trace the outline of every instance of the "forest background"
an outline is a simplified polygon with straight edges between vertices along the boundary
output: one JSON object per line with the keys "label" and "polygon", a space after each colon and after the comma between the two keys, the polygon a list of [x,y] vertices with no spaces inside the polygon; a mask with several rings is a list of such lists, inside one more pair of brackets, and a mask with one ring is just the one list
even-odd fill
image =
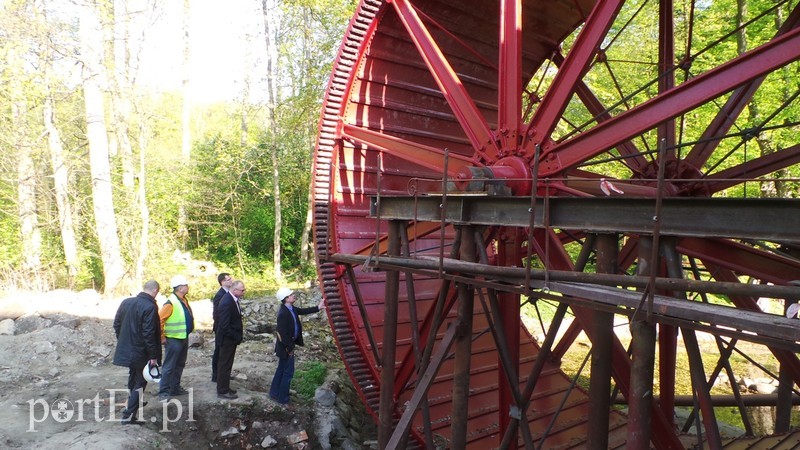
{"label": "forest background", "polygon": [[[52,288],[97,289],[111,295],[136,291],[144,278],[168,277],[182,268],[173,255],[185,254],[273,287],[278,282],[313,278],[310,201],[311,165],[320,107],[335,54],[356,0],[236,0],[231,2],[132,0],[0,0],[0,146],[0,286],[47,290]],[[706,49],[706,64],[725,61],[775,34],[795,1],[749,0],[675,2],[676,40],[686,39],[690,11],[697,11],[696,29],[726,35],[722,41],[708,43],[700,32],[696,46]],[[800,114],[798,65],[794,64],[772,75],[781,78],[756,99],[769,109],[752,102],[738,127],[742,140],[753,140],[722,161],[730,166],[795,145]],[[638,87],[656,65],[641,55],[652,55],[658,14],[641,14],[629,41],[616,43],[619,51],[636,64],[620,65],[624,70],[597,81],[598,96],[614,103],[615,86],[629,82]],[[730,196],[799,197],[800,168],[796,165],[754,183],[737,184]],[[699,134],[719,108],[711,104],[696,110],[680,125],[687,135]],[[769,120],[781,121],[780,127],[765,127]],[[758,17],[751,27],[740,26]]]}
{"label": "forest background", "polygon": [[165,279],[183,269],[176,253],[214,262],[214,267],[272,285],[285,279],[313,279],[313,257],[309,248],[310,223],[309,192],[311,161],[321,101],[335,53],[355,4],[354,0],[237,0],[232,2],[132,0],[0,0],[0,141],[3,149],[0,164],[0,286],[30,289],[93,288],[111,295],[136,292],[145,278]]}

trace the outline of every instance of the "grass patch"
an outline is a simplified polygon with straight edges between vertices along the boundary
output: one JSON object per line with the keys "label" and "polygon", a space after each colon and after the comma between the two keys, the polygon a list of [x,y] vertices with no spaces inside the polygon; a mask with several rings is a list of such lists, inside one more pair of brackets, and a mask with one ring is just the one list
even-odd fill
{"label": "grass patch", "polygon": [[317,362],[306,362],[301,365],[296,372],[292,381],[293,387],[299,397],[305,400],[309,400],[313,399],[317,387],[323,383],[327,374],[327,368],[323,363]]}

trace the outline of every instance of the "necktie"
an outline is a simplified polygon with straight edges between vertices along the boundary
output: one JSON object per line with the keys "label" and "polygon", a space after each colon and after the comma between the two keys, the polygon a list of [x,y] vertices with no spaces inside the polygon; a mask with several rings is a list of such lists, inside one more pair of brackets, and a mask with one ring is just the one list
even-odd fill
{"label": "necktie", "polygon": [[292,307],[290,311],[293,318],[294,330],[293,339],[297,339],[299,332],[298,319]]}

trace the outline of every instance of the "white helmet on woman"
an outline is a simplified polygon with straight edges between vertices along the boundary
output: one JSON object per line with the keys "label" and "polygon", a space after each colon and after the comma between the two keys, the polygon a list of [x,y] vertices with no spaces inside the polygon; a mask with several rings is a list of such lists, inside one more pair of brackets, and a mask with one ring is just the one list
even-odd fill
{"label": "white helmet on woman", "polygon": [[146,381],[154,383],[157,383],[161,381],[161,374],[160,367],[156,364],[152,365],[149,361],[146,365],[143,370],[143,375]]}

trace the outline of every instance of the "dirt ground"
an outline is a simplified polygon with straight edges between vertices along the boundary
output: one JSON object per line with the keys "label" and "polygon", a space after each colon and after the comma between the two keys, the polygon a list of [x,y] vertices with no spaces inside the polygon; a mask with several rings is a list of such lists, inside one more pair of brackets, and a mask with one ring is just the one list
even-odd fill
{"label": "dirt ground", "polygon": [[[144,398],[147,403],[142,410],[145,425],[120,425],[119,419],[126,400],[127,368],[111,365],[116,342],[112,327],[113,316],[121,299],[104,300],[92,291],[79,292],[56,291],[45,294],[11,293],[0,299],[0,319],[15,318],[15,335],[0,335],[0,448],[162,449],[195,447],[250,448],[320,448],[317,430],[321,429],[313,401],[282,406],[268,399],[267,390],[277,363],[272,351],[273,341],[265,336],[248,336],[237,351],[233,372],[232,387],[238,390],[239,400],[218,401],[214,384],[210,380],[210,360],[213,349],[213,335],[210,331],[210,301],[192,302],[198,330],[205,340],[204,346],[190,349],[182,384],[191,393],[164,404],[156,400],[157,385],[148,385]],[[306,339],[319,344],[311,346],[298,359],[325,360],[339,357],[329,338],[318,334]],[[330,332],[321,314],[316,325],[307,326],[315,333]]]}

